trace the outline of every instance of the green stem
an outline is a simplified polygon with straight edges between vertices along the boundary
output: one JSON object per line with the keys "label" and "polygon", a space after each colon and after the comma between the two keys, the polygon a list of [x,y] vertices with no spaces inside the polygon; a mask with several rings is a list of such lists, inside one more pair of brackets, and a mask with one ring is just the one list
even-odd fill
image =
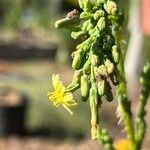
{"label": "green stem", "polygon": [[75,82],[73,82],[67,86],[65,90],[65,92],[72,92],[72,93],[79,89],[80,88],[80,84]]}
{"label": "green stem", "polygon": [[135,139],[134,126],[132,120],[132,114],[131,110],[130,101],[127,99],[126,84],[124,76],[124,73],[122,65],[119,67],[121,67],[120,70],[121,74],[120,74],[121,76],[121,80],[120,84],[118,88],[118,94],[120,98],[118,98],[118,104],[121,109],[121,114],[120,112],[121,118],[121,120],[122,118],[125,126],[125,128],[127,132],[128,137],[131,142],[133,147],[134,147],[135,143]]}
{"label": "green stem", "polygon": [[135,150],[140,150],[141,148],[145,133],[146,129],[146,123],[144,118],[146,114],[146,112],[145,107],[148,101],[148,99],[150,92],[150,84],[149,80],[150,72],[150,66],[149,61],[145,66],[144,68],[147,70],[145,73],[143,68],[143,72],[140,78],[141,83],[143,87],[142,90],[140,97],[140,107],[136,117],[136,125],[135,123],[136,135],[135,133],[136,141]]}
{"label": "green stem", "polygon": [[[132,119],[132,114],[131,109],[130,102],[127,97],[127,89],[125,77],[124,64],[125,52],[121,51],[120,53],[121,53],[120,61],[118,65],[118,67],[120,74],[120,83],[118,87],[118,96],[119,96],[118,100],[118,104],[121,109],[121,114],[120,112],[121,118],[122,119],[123,119],[124,124],[128,137],[132,144],[132,149],[134,149],[135,141],[135,136],[134,127]],[[116,33],[117,45],[119,49],[120,47],[120,42],[121,36],[120,31]]]}
{"label": "green stem", "polygon": [[98,142],[102,143],[104,145],[104,149],[107,150],[115,150],[114,146],[113,145],[113,141],[108,132],[107,129],[99,129],[97,137]]}

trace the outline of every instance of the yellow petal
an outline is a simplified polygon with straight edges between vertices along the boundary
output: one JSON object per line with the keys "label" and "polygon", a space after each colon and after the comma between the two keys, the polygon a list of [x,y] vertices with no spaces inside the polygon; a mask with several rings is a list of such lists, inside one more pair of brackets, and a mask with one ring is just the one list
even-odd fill
{"label": "yellow petal", "polygon": [[72,116],[73,114],[73,113],[66,105],[62,104],[63,107],[67,110],[68,110],[68,111]]}
{"label": "yellow petal", "polygon": [[59,85],[59,80],[60,78],[58,74],[57,75],[53,74],[52,77],[52,84],[55,90],[56,90]]}

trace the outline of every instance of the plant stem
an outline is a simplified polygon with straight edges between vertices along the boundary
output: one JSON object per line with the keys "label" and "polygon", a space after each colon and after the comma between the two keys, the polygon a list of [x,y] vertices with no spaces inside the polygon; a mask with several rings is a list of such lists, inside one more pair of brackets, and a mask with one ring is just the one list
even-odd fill
{"label": "plant stem", "polygon": [[140,78],[141,83],[143,87],[142,86],[142,91],[140,97],[140,107],[136,117],[136,122],[135,126],[136,132],[135,136],[136,138],[135,150],[140,150],[141,148],[141,147],[144,137],[146,129],[146,123],[144,118],[146,114],[146,112],[145,107],[148,101],[148,99],[150,92],[150,84],[149,80],[150,72],[150,66],[149,62],[143,67],[147,70],[145,73],[143,68],[143,72]]}
{"label": "plant stem", "polygon": [[102,143],[104,145],[104,149],[107,150],[115,150],[114,146],[113,145],[113,141],[108,132],[106,129],[99,129],[98,140],[98,142]]}
{"label": "plant stem", "polygon": [[132,114],[131,109],[130,102],[127,98],[126,88],[126,84],[125,79],[123,75],[124,74],[122,69],[122,72],[120,69],[121,73],[121,75],[120,73],[122,79],[121,80],[120,84],[118,88],[118,97],[119,95],[118,101],[118,105],[121,110],[120,111],[121,119],[123,119],[124,125],[125,127],[124,128],[126,129],[128,137],[132,144],[133,147],[135,143],[134,128],[132,120]]}
{"label": "plant stem", "polygon": [[[125,52],[123,51],[121,51],[120,61],[118,65],[118,67],[120,74],[120,83],[118,87],[118,106],[120,109],[120,114],[119,114],[124,123],[124,127],[126,130],[128,137],[132,144],[132,149],[134,149],[135,142],[135,138],[134,127],[132,119],[132,115],[130,102],[127,97],[127,89],[125,77],[124,64]],[[120,47],[120,43],[121,35],[119,30],[116,34],[117,43],[116,43],[118,47],[119,49]]]}

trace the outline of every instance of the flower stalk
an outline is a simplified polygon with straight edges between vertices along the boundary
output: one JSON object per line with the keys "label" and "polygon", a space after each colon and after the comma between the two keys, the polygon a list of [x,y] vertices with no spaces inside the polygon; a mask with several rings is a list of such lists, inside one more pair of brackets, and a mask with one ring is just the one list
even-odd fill
{"label": "flower stalk", "polygon": [[145,66],[141,77],[142,91],[140,98],[140,107],[135,122],[132,114],[131,107],[131,103],[127,96],[127,89],[124,70],[124,65],[125,51],[122,50],[120,44],[121,38],[121,32],[124,19],[123,13],[119,11],[118,4],[115,0],[98,0],[94,1],[88,0],[78,0],[79,5],[82,10],[81,14],[76,10],[71,11],[67,14],[66,18],[56,21],[55,26],[57,28],[63,28],[67,29],[71,31],[71,37],[75,39],[82,37],[82,42],[77,46],[75,51],[72,54],[72,67],[75,71],[72,81],[69,85],[65,87],[59,78],[59,75],[52,75],[52,83],[54,88],[54,92],[49,92],[48,96],[50,100],[57,108],[60,104],[72,114],[71,107],[75,106],[77,103],[73,98],[72,93],[79,89],[81,90],[81,101],[87,102],[89,98],[89,102],[91,113],[91,138],[103,144],[106,150],[122,150],[122,148],[119,148],[113,144],[113,140],[108,133],[107,129],[102,129],[101,126],[99,110],[102,106],[103,101],[111,102],[114,98],[112,91],[112,85],[117,87],[117,95],[118,103],[117,114],[123,124],[125,130],[127,134],[127,142],[122,142],[127,144],[128,150],[140,150],[141,146],[144,136],[146,127],[146,123],[144,119],[146,113],[145,108],[150,91],[150,82],[147,82],[150,75],[150,65],[149,63]]}

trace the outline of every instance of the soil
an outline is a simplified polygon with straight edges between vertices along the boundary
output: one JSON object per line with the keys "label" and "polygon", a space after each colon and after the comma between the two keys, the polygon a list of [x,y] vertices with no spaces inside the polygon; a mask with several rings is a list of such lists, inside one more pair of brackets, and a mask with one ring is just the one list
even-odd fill
{"label": "soil", "polygon": [[64,141],[55,141],[50,139],[34,138],[23,138],[23,139],[16,137],[10,137],[8,138],[0,138],[0,146],[1,150],[99,150],[101,149],[99,144],[90,140],[86,140],[78,142]]}

